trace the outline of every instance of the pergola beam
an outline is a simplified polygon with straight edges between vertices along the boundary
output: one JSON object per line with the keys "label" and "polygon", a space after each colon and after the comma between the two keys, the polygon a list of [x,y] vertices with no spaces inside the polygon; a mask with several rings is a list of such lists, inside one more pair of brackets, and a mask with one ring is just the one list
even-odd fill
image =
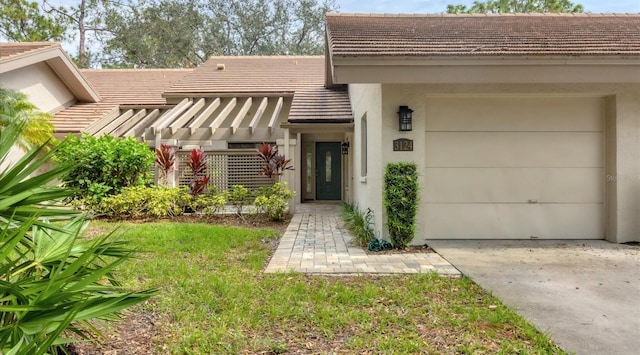
{"label": "pergola beam", "polygon": [[283,106],[283,97],[279,97],[275,108],[272,116],[269,122],[268,126],[270,134],[272,135],[275,124],[276,123]]}
{"label": "pergola beam", "polygon": [[134,111],[133,109],[129,109],[108,124],[93,135],[100,135],[106,133],[110,134],[113,130],[119,126],[128,119],[132,117],[134,115]]}
{"label": "pergola beam", "polygon": [[231,124],[232,134],[235,134],[238,128],[244,119],[252,104],[252,98],[248,97],[240,110]]}
{"label": "pergola beam", "polygon": [[143,132],[147,125],[160,116],[160,109],[155,109],[143,118],[134,124],[122,135],[123,137],[138,136],[140,131]]}
{"label": "pergola beam", "polygon": [[193,101],[189,98],[185,98],[179,103],[174,107],[166,112],[150,127],[154,135],[157,130],[164,128],[179,115],[192,105]]}
{"label": "pergola beam", "polygon": [[253,118],[249,125],[251,135],[253,135],[255,130],[264,114],[266,108],[268,104],[268,98],[264,97],[255,113]]}
{"label": "pergola beam", "polygon": [[194,104],[184,113],[179,117],[172,123],[170,125],[170,131],[172,135],[176,132],[178,128],[182,128],[194,115],[204,107],[205,103],[205,99],[201,98]]}
{"label": "pergola beam", "polygon": [[116,119],[120,115],[120,111],[118,107],[114,107],[111,111],[102,118],[95,122],[85,129],[85,132],[92,135],[96,135],[102,129],[112,120]]}
{"label": "pergola beam", "polygon": [[211,115],[220,105],[221,101],[220,98],[216,98],[190,123],[188,127],[190,130],[190,134],[193,135],[196,129],[200,127]]}
{"label": "pergola beam", "polygon": [[114,137],[119,137],[125,132],[135,125],[142,119],[147,115],[147,109],[141,109],[125,122],[124,122],[110,132]]}
{"label": "pergola beam", "polygon": [[233,97],[225,107],[218,115],[211,124],[210,127],[212,136],[215,132],[225,120],[233,109],[234,109],[237,103],[237,98]]}

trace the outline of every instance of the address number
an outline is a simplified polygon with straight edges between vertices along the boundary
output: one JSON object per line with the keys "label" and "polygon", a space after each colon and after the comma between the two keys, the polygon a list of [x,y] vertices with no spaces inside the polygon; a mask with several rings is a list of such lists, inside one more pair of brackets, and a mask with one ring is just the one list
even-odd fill
{"label": "address number", "polygon": [[413,151],[413,140],[407,139],[398,139],[393,141],[393,151]]}

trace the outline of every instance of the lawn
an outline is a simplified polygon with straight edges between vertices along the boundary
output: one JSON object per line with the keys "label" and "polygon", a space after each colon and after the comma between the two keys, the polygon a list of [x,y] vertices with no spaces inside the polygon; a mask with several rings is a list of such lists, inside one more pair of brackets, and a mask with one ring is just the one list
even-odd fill
{"label": "lawn", "polygon": [[[150,319],[152,339],[146,350],[155,353],[264,353],[268,354],[291,353],[431,353],[436,354],[481,353],[563,353],[551,340],[467,278],[455,279],[440,277],[434,274],[423,275],[338,277],[309,276],[295,273],[266,274],[262,272],[268,261],[278,233],[272,230],[247,229],[192,223],[166,223],[122,224],[118,234],[146,252],[119,270],[126,286],[134,288],[159,288],[158,294],[145,304],[134,309],[124,322],[131,322],[136,330],[141,318]],[[117,224],[94,222],[89,233],[100,233],[114,228]]]}

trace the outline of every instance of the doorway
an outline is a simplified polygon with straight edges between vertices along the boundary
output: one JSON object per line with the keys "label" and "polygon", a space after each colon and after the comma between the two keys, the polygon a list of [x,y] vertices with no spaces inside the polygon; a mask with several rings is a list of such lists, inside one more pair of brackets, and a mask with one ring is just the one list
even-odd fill
{"label": "doorway", "polygon": [[316,189],[316,200],[340,200],[342,187],[341,154],[341,142],[316,142],[316,181],[315,185]]}

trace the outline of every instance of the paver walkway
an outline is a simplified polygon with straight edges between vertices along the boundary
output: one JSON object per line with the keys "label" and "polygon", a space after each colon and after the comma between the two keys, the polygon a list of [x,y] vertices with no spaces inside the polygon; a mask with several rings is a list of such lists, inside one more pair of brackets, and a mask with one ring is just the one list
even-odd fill
{"label": "paver walkway", "polygon": [[459,271],[437,253],[419,253],[372,255],[367,254],[362,248],[351,245],[352,235],[344,228],[340,215],[342,204],[309,203],[297,206],[295,214],[281,239],[278,247],[265,271],[269,273],[284,271],[294,271],[315,274],[381,274],[438,272],[443,275],[458,277],[461,275]]}

